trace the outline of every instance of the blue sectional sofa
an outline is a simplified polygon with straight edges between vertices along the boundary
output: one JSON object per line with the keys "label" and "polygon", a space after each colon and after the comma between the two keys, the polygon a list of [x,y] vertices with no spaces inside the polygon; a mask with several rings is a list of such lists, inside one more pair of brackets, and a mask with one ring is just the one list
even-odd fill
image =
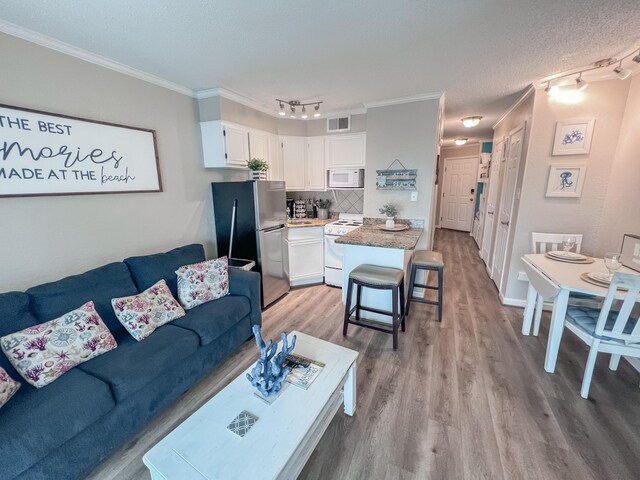
{"label": "blue sectional sofa", "polygon": [[74,368],[49,385],[37,390],[24,381],[0,351],[0,366],[23,385],[0,411],[0,479],[81,479],[102,459],[136,433],[155,416],[175,401],[199,379],[252,336],[252,326],[261,324],[259,273],[229,269],[230,295],[188,310],[185,316],[159,328],[140,343],[127,332],[114,315],[110,302],[112,298],[139,293],[164,278],[177,300],[175,269],[181,266],[205,260],[203,245],[189,245],[161,254],[128,258],[124,262],[112,263],[85,273],[31,288],[26,291],[0,294],[0,336],[53,319],[91,300],[102,318],[117,340],[117,348]]}

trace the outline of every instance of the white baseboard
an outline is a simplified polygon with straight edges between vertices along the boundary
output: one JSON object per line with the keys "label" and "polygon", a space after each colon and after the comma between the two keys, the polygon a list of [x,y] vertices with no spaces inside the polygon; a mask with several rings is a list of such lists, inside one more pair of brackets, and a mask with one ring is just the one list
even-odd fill
{"label": "white baseboard", "polygon": [[523,308],[526,306],[526,300],[507,297],[505,297],[502,293],[498,293],[501,301],[503,305],[512,306]]}

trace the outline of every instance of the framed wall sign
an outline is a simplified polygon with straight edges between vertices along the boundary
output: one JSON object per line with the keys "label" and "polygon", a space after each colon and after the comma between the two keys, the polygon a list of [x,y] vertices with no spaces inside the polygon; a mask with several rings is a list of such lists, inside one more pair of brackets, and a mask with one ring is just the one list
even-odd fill
{"label": "framed wall sign", "polygon": [[621,249],[622,257],[622,264],[627,267],[639,272],[640,272],[640,236],[629,234],[625,234],[623,237],[623,241]]}
{"label": "framed wall sign", "polygon": [[549,175],[546,193],[546,197],[580,197],[585,179],[586,167],[585,163],[573,163],[575,164],[555,165],[551,165]]}
{"label": "framed wall sign", "polygon": [[5,105],[0,105],[0,197],[20,196],[154,192],[162,191],[155,134],[154,130],[145,129],[96,121]]}
{"label": "framed wall sign", "polygon": [[578,120],[557,122],[554,140],[552,155],[564,155],[589,154],[595,119],[587,119],[585,120]]}

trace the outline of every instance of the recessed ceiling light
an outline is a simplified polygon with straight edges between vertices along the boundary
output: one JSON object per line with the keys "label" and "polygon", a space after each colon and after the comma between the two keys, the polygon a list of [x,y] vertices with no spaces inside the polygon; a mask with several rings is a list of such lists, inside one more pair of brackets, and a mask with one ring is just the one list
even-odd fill
{"label": "recessed ceiling light", "polygon": [[455,144],[459,146],[466,144],[468,140],[467,138],[458,138],[460,139],[455,139]]}
{"label": "recessed ceiling light", "polygon": [[469,116],[471,117],[466,117],[461,119],[462,122],[465,127],[470,128],[477,126],[482,118],[482,116]]}

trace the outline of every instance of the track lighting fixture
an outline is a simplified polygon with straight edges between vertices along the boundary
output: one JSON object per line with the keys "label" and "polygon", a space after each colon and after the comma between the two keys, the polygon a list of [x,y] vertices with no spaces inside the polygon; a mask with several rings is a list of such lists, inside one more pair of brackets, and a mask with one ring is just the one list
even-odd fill
{"label": "track lighting fixture", "polygon": [[618,77],[622,80],[626,79],[630,76],[632,72],[629,70],[622,67],[622,62],[621,60],[619,64],[615,69],[614,67],[614,71]]}
{"label": "track lighting fixture", "polygon": [[636,63],[640,63],[640,50],[637,55],[635,55],[632,59],[632,61]]}
{"label": "track lighting fixture", "polygon": [[482,118],[482,116],[469,116],[471,117],[466,117],[461,119],[462,122],[465,127],[470,128],[477,126]]}
{"label": "track lighting fixture", "polygon": [[298,100],[292,100],[288,101],[279,99],[276,99],[279,105],[280,110],[279,110],[278,114],[284,116],[286,115],[284,104],[289,105],[290,109],[290,118],[296,118],[296,107],[301,107],[301,119],[308,119],[308,114],[306,108],[308,106],[314,106],[315,114],[312,116],[317,117],[321,116],[320,111],[319,113],[320,105],[323,101],[304,103],[302,103]]}
{"label": "track lighting fixture", "polygon": [[468,139],[466,138],[458,138],[460,139],[455,139],[455,143],[457,146],[461,146],[467,143]]}
{"label": "track lighting fixture", "polygon": [[557,96],[561,94],[567,94],[571,95],[574,92],[578,92],[583,90],[588,87],[589,83],[582,79],[582,71],[576,79],[574,83],[569,84],[565,85],[552,85],[548,81],[545,90],[549,95],[553,97]]}

